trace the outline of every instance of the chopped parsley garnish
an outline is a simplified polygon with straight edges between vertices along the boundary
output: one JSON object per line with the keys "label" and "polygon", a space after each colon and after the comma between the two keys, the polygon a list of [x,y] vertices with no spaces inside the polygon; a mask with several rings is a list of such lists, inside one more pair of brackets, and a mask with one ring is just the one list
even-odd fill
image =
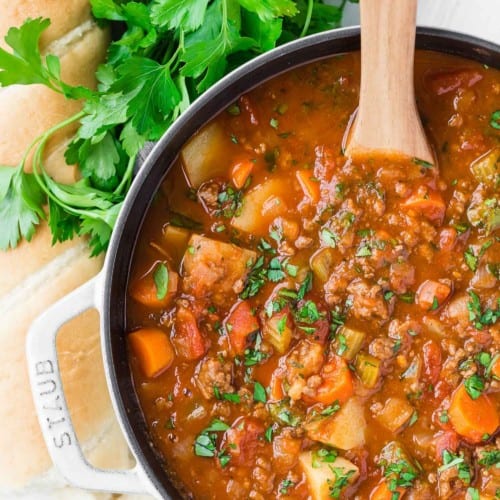
{"label": "chopped parsley garnish", "polygon": [[500,110],[495,110],[497,111],[492,112],[490,119],[490,126],[497,130],[500,130]]}
{"label": "chopped parsley garnish", "polygon": [[295,484],[294,482],[288,479],[284,479],[280,484],[279,489],[279,493],[283,495],[287,495],[288,493],[288,489],[294,486]]}
{"label": "chopped parsley garnish", "polygon": [[285,409],[283,409],[277,414],[277,418],[279,418],[282,422],[291,426],[294,427],[298,426],[300,423],[300,418],[296,415],[292,414],[289,410]]}
{"label": "chopped parsley garnish", "polygon": [[299,289],[297,293],[297,300],[301,300],[305,298],[306,293],[310,291],[312,288],[312,272],[309,271],[306,275],[306,276]]}
{"label": "chopped parsley garnish", "polygon": [[264,286],[267,273],[266,269],[264,267],[264,256],[259,256],[253,265],[247,277],[244,289],[240,294],[240,299],[246,299],[255,296],[260,290]]}
{"label": "chopped parsley garnish", "polygon": [[488,467],[497,466],[495,467],[500,468],[500,450],[494,449],[492,450],[483,450],[480,455],[479,464]]}
{"label": "chopped parsley garnish", "polygon": [[476,257],[473,247],[469,246],[469,247],[464,253],[464,259],[466,264],[473,273],[477,270],[478,264],[480,260],[488,248],[493,244],[493,240],[488,240],[483,244],[479,250],[479,251]]}
{"label": "chopped parsley garnish", "polygon": [[269,123],[272,128],[277,129],[278,129],[279,125],[279,121],[277,119],[273,118],[272,117]]}
{"label": "chopped parsley garnish", "polygon": [[240,395],[236,393],[224,393],[222,396],[223,399],[230,402],[237,404],[241,403],[240,402]]}
{"label": "chopped parsley garnish", "polygon": [[344,325],[346,320],[346,316],[338,309],[334,310],[332,310],[330,314],[330,331],[332,335],[336,335],[335,334],[340,327]]}
{"label": "chopped parsley garnish", "polygon": [[465,380],[464,385],[467,392],[472,399],[478,399],[481,395],[485,387],[484,379],[477,374],[473,374]]}
{"label": "chopped parsley garnish", "polygon": [[477,329],[481,330],[485,326],[491,325],[495,324],[497,320],[500,316],[500,297],[497,301],[497,308],[494,310],[487,308],[483,311],[481,305],[479,297],[475,292],[469,290],[469,295],[471,299],[468,303],[467,307],[469,311],[469,319]]}
{"label": "chopped parsley garnish", "polygon": [[194,230],[201,230],[203,226],[201,223],[184,215],[175,212],[171,212],[170,223],[172,226],[184,228]]}
{"label": "chopped parsley garnish", "polygon": [[218,457],[221,467],[224,468],[227,466],[231,458],[231,456],[225,449],[218,454]]}
{"label": "chopped parsley garnish", "polygon": [[272,282],[276,283],[282,280],[286,277],[285,273],[282,268],[282,264],[278,257],[275,257],[270,260],[267,271],[267,279]]}
{"label": "chopped parsley garnish", "polygon": [[319,320],[324,317],[324,314],[319,312],[316,305],[312,300],[308,300],[297,310],[296,314],[296,318],[298,322],[303,322],[311,324]]}
{"label": "chopped parsley garnish", "polygon": [[415,296],[413,292],[408,292],[398,295],[398,298],[401,300],[406,303],[410,303],[410,304],[414,303]]}
{"label": "chopped parsley garnish", "polygon": [[166,297],[168,289],[169,279],[169,274],[167,266],[163,263],[161,263],[156,266],[153,277],[156,290],[156,296],[158,300],[162,300]]}
{"label": "chopped parsley garnish", "polygon": [[322,466],[320,462],[327,463],[334,463],[338,456],[338,454],[336,450],[324,448],[317,449],[312,452],[312,464],[313,468],[318,468]]}
{"label": "chopped parsley garnish", "polygon": [[216,448],[217,432],[225,432],[230,427],[225,423],[218,419],[214,419],[209,427],[205,428],[196,438],[194,445],[194,451],[197,456],[204,457],[215,457],[217,453]]}
{"label": "chopped parsley garnish", "polygon": [[444,471],[453,467],[457,467],[458,477],[466,484],[470,484],[471,478],[471,472],[469,464],[466,462],[462,453],[458,455],[454,454],[447,450],[443,450],[443,465],[438,468],[438,472],[440,473]]}
{"label": "chopped parsley garnish", "polygon": [[357,256],[355,257],[368,257],[372,255],[371,247],[366,244],[364,244],[360,247],[359,247],[355,255]]}
{"label": "chopped parsley garnish", "polygon": [[267,401],[267,397],[266,390],[263,385],[256,381],[254,385],[254,393],[253,395],[254,401],[259,402],[266,403]]}
{"label": "chopped parsley garnish", "polygon": [[249,366],[253,366],[267,359],[268,355],[268,354],[263,352],[259,350],[251,349],[246,349],[244,355],[244,365],[248,367]]}
{"label": "chopped parsley garnish", "polygon": [[215,213],[216,216],[221,216],[227,218],[231,218],[238,215],[241,211],[242,206],[243,190],[234,190],[231,186],[227,186],[223,191],[219,192],[217,199],[218,207]]}
{"label": "chopped parsley garnish", "polygon": [[327,246],[334,248],[336,247],[339,240],[339,236],[327,228],[323,228],[321,231],[320,236],[323,243]]}
{"label": "chopped parsley garnish", "polygon": [[273,427],[271,424],[266,430],[264,435],[267,442],[272,442],[273,432]]}
{"label": "chopped parsley garnish", "polygon": [[446,410],[444,410],[440,413],[439,417],[439,421],[442,423],[447,423],[449,422],[449,418],[448,414]]}
{"label": "chopped parsley garnish", "polygon": [[384,475],[388,480],[388,487],[391,492],[397,492],[398,487],[408,488],[412,487],[415,480],[417,478],[418,474],[414,467],[404,459],[400,459],[400,460],[386,465],[384,469]]}
{"label": "chopped parsley garnish", "polygon": [[341,356],[347,351],[348,347],[346,338],[344,334],[339,333],[336,337],[338,341],[337,353],[340,357]]}
{"label": "chopped parsley garnish", "polygon": [[341,492],[344,487],[348,485],[350,477],[354,474],[354,470],[350,470],[346,471],[342,468],[329,466],[331,470],[335,476],[335,480],[327,479],[327,482],[329,490],[329,497],[335,499],[340,498]]}
{"label": "chopped parsley garnish", "polygon": [[321,416],[330,416],[334,414],[340,410],[340,405],[338,400],[336,401],[330,405],[324,408],[320,413]]}
{"label": "chopped parsley garnish", "polygon": [[433,298],[433,301],[430,308],[429,307],[429,311],[433,311],[437,309],[439,307],[439,303],[437,298],[435,295]]}

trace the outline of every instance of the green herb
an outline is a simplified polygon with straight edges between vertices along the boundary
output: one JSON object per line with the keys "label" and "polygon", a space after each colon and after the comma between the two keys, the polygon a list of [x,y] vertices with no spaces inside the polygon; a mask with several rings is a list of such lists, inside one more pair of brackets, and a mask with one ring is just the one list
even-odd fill
{"label": "green herb", "polygon": [[458,224],[454,224],[453,226],[459,234],[463,234],[469,229],[469,225],[466,223],[456,223]]}
{"label": "green herb", "polygon": [[458,455],[454,454],[447,450],[443,450],[443,465],[438,468],[438,472],[440,473],[453,467],[457,467],[458,477],[466,484],[470,484],[471,478],[471,472],[469,464],[465,460],[463,454]]}
{"label": "green herb", "polygon": [[430,311],[434,311],[435,310],[439,307],[439,303],[437,297],[435,296],[434,295],[433,300],[431,307],[429,309]]}
{"label": "green herb", "polygon": [[306,293],[310,291],[312,288],[312,272],[309,271],[301,284],[297,293],[297,300],[301,300],[305,298]]}
{"label": "green herb", "polygon": [[235,116],[239,116],[241,112],[239,105],[237,103],[232,103],[227,109],[227,111],[230,115]]}
{"label": "green herb", "polygon": [[279,488],[279,493],[283,495],[287,495],[288,493],[288,489],[294,486],[295,484],[294,482],[288,479],[283,479],[285,480],[281,481]]}
{"label": "green herb", "polygon": [[255,382],[254,387],[254,391],[253,398],[254,396],[254,401],[259,402],[266,403],[267,401],[267,396],[265,388],[259,382]]}
{"label": "green herb", "polygon": [[168,289],[169,279],[169,274],[168,269],[166,265],[161,263],[156,266],[153,277],[156,290],[156,296],[158,300],[162,300],[166,297]]}
{"label": "green herb", "polygon": [[324,244],[330,247],[334,248],[336,247],[339,240],[339,236],[334,233],[330,230],[326,228],[325,228],[321,230],[320,237]]}
{"label": "green herb", "polygon": [[478,263],[478,259],[475,255],[472,247],[469,247],[464,253],[464,259],[466,264],[469,268],[471,271],[475,272],[477,268]]}
{"label": "green herb", "polygon": [[479,492],[476,488],[470,487],[467,490],[467,496],[468,500],[480,500],[480,496]]}
{"label": "green herb", "polygon": [[329,466],[335,476],[335,480],[327,479],[329,491],[329,497],[336,499],[340,498],[341,492],[344,487],[348,485],[350,477],[354,474],[354,470],[350,470],[346,471],[342,468]]}
{"label": "green herb", "polygon": [[321,416],[330,416],[334,414],[340,410],[340,406],[339,401],[335,401],[335,402],[328,406],[323,409],[320,413]]}
{"label": "green herb", "polygon": [[344,325],[346,320],[346,316],[338,309],[334,310],[332,310],[330,314],[330,331],[332,335],[336,335],[335,334],[340,327]]}
{"label": "green herb", "polygon": [[286,327],[287,319],[287,315],[285,314],[278,320],[277,327],[278,332],[281,336],[284,332]]}
{"label": "green herb", "polygon": [[413,158],[412,159],[413,163],[424,168],[429,169],[433,168],[433,164],[427,161],[415,157]]}
{"label": "green herb", "polygon": [[266,429],[265,433],[265,437],[266,441],[271,442],[272,442],[273,432],[273,426],[271,425]]}
{"label": "green herb", "polygon": [[288,410],[286,409],[282,409],[277,415],[278,419],[279,419],[284,423],[294,427],[297,427],[300,423],[300,418],[297,416],[293,414]]}
{"label": "green herb", "polygon": [[209,426],[205,429],[196,437],[194,445],[194,451],[197,456],[204,457],[216,457],[216,442],[217,436],[216,432],[222,432],[228,430],[229,426],[223,422],[215,418]]}
{"label": "green herb", "polygon": [[282,264],[278,257],[273,257],[269,263],[267,273],[267,279],[272,282],[276,283],[282,280],[286,277],[285,273],[282,268]]}
{"label": "green herb", "polygon": [[[497,353],[496,355],[492,357],[490,362],[486,368],[484,373],[486,377],[490,377],[493,367],[500,357],[500,353]],[[498,379],[499,378],[494,375],[492,376],[498,380]]]}
{"label": "green herb", "polygon": [[246,299],[255,296],[260,290],[264,286],[267,273],[264,267],[264,257],[260,255],[253,265],[247,277],[244,289],[240,294],[240,299]]}
{"label": "green herb", "polygon": [[488,368],[491,362],[491,355],[487,352],[478,352],[480,353],[476,354],[475,358],[483,367]]}
{"label": "green herb", "polygon": [[338,454],[336,450],[324,448],[320,448],[312,452],[312,464],[313,468],[317,468],[321,467],[321,463],[334,463],[338,456]]}
{"label": "green herb", "polygon": [[495,129],[500,130],[500,110],[496,110],[491,114],[490,123],[491,127],[492,127]]}
{"label": "green herb", "polygon": [[500,466],[500,450],[496,449],[491,450],[483,450],[481,453],[481,457],[479,460],[479,464],[489,467],[496,466],[498,469]]}
{"label": "green herb", "polygon": [[396,492],[398,487],[411,488],[415,480],[418,476],[418,474],[414,467],[410,463],[403,459],[402,459],[386,465],[384,469],[384,475],[388,480],[388,487],[391,492]]}
{"label": "green herb", "polygon": [[201,230],[203,226],[201,223],[179,213],[171,212],[170,217],[170,224],[174,226],[194,230]]}
{"label": "green herb", "polygon": [[418,420],[418,412],[416,411],[414,411],[410,418],[408,425],[409,426],[411,426],[415,424]]}
{"label": "green herb", "polygon": [[240,398],[239,394],[235,393],[224,393],[223,395],[223,399],[230,402],[237,404],[241,403],[240,402]]}
{"label": "green herb", "polygon": [[268,354],[260,350],[262,339],[260,333],[257,333],[255,340],[255,345],[253,349],[246,349],[244,353],[244,365],[247,367],[253,366],[267,359]]}
{"label": "green herb", "polygon": [[296,311],[295,315],[297,322],[302,322],[306,323],[311,324],[323,318],[324,314],[319,312],[316,305],[312,300],[308,300],[300,307]]}
{"label": "green herb", "polygon": [[478,374],[473,374],[465,380],[464,385],[467,392],[472,399],[478,399],[481,395],[484,390],[485,386],[484,381]]}
{"label": "green herb", "polygon": [[359,247],[355,255],[357,256],[355,257],[368,257],[372,255],[371,247],[366,244],[363,244],[363,245]]}
{"label": "green herb", "polygon": [[217,199],[218,207],[219,208],[215,211],[215,215],[220,217],[231,218],[240,214],[242,206],[243,190],[236,190],[229,186],[227,186],[223,191],[219,192]]}
{"label": "green herb", "polygon": [[442,423],[447,423],[449,422],[449,418],[448,414],[446,410],[443,410],[439,416],[439,421]]}
{"label": "green herb", "polygon": [[221,467],[224,468],[227,466],[231,458],[231,455],[225,450],[224,450],[218,454],[218,457]]}
{"label": "green herb", "polygon": [[346,338],[343,334],[339,333],[336,338],[337,338],[338,342],[337,353],[340,357],[341,356],[347,351],[348,347],[347,343]]}
{"label": "green herb", "polygon": [[394,298],[395,293],[392,291],[390,290],[388,290],[384,292],[383,297],[384,295],[384,300],[389,301],[393,296]]}
{"label": "green herb", "polygon": [[269,123],[272,128],[277,129],[279,125],[279,123],[277,119],[273,118],[272,118]]}
{"label": "green herb", "polygon": [[[305,34],[338,27],[343,7],[328,6],[317,0],[309,2],[286,0],[273,2],[214,0],[146,0],[142,1],[91,0],[93,15],[102,23],[115,24],[124,34],[110,45],[107,61],[98,69],[99,91],[69,85],[62,80],[59,58],[50,54],[41,56],[38,41],[51,22],[46,19],[28,19],[20,28],[11,28],[5,38],[9,51],[0,48],[0,86],[42,84],[69,99],[84,99],[83,110],[41,134],[28,149],[23,160],[15,169],[0,167],[0,248],[16,247],[22,237],[29,241],[41,219],[48,219],[54,242],[67,240],[76,235],[88,235],[92,256],[106,249],[118,214],[132,179],[135,158],[146,141],[158,139],[194,99],[236,66],[259,54]],[[44,170],[42,159],[50,138],[67,125],[80,122],[80,126],[65,155],[69,164],[78,164],[83,180],[70,185],[57,184]],[[26,159],[33,157],[33,174],[24,173]],[[233,104],[227,110],[237,115],[239,108]],[[44,207],[48,201],[48,212]]]}
{"label": "green herb", "polygon": [[485,326],[494,325],[500,316],[500,297],[497,301],[497,308],[494,310],[487,308],[483,311],[481,305],[479,297],[475,292],[469,290],[469,295],[471,299],[468,303],[467,306],[469,313],[469,319],[477,329],[481,330]]}

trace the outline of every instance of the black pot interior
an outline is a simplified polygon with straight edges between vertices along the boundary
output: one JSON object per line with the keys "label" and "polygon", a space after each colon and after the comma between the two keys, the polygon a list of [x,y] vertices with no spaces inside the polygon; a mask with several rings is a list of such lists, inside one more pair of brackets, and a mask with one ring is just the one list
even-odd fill
{"label": "black pot interior", "polygon": [[[315,35],[284,46],[249,63],[222,80],[199,99],[176,123],[159,142],[144,164],[128,196],[116,227],[107,257],[103,319],[106,356],[112,393],[121,420],[134,453],[139,459],[144,470],[158,492],[164,498],[181,498],[163,468],[161,457],[154,451],[135,392],[127,359],[125,336],[125,323],[126,291],[130,265],[137,237],[151,201],[162,180],[175,160],[183,144],[202,126],[241,95],[263,82],[289,69],[330,56],[360,49],[359,29],[349,29]],[[493,67],[500,68],[500,46],[463,35],[450,33],[440,30],[422,28],[417,31],[417,48],[442,52],[475,60]]]}

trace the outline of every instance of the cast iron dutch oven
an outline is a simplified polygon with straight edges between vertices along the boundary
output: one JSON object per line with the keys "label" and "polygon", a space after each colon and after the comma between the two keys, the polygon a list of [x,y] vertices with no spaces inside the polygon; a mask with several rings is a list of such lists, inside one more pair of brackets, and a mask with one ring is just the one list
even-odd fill
{"label": "cast iron dutch oven", "polygon": [[[151,443],[135,392],[127,359],[125,333],[126,290],[130,266],[138,234],[153,197],[184,143],[206,123],[240,96],[265,81],[287,70],[333,55],[360,49],[359,28],[337,30],[308,37],[285,45],[263,55],[241,67],[220,81],[195,102],[164,135],[146,159],[132,186],[118,220],[107,255],[103,271],[95,278],[64,298],[36,320],[29,333],[27,349],[30,376],[35,403],[44,437],[53,461],[70,483],[83,488],[116,492],[147,492],[159,498],[180,498],[182,495],[171,482],[162,465],[162,460]],[[58,366],[54,340],[61,325],[88,308],[97,308],[101,317],[102,348],[107,381],[116,414],[137,464],[133,469],[126,471],[105,471],[94,468],[85,461],[75,434],[64,397]],[[435,29],[419,28],[416,40],[417,48],[452,54],[475,60],[500,69],[500,46],[461,34]],[[54,390],[46,391],[48,385]]]}

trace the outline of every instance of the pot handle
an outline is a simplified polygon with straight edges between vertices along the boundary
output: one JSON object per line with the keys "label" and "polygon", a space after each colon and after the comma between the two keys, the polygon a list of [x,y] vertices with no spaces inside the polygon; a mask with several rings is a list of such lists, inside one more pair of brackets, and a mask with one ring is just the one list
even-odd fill
{"label": "pot handle", "polygon": [[74,486],[86,489],[118,493],[146,493],[147,489],[141,480],[139,466],[129,470],[103,470],[93,467],[85,458],[76,436],[67,405],[62,384],[56,348],[56,338],[61,326],[84,311],[96,307],[96,289],[101,277],[98,275],[54,304],[36,319],[31,326],[27,338],[27,360],[32,392],[39,422],[51,459],[63,476]]}

